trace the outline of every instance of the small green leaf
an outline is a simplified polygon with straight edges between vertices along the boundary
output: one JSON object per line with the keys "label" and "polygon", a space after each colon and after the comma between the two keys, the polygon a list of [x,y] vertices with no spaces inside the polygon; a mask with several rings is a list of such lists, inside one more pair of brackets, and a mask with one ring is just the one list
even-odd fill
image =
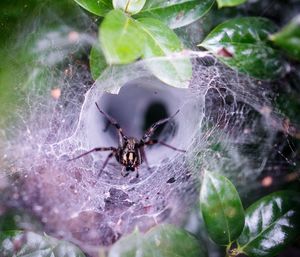
{"label": "small green leaf", "polygon": [[243,229],[244,225],[244,210],[239,195],[234,186],[226,177],[208,172],[206,170],[202,184],[200,196],[200,206],[205,225],[212,240],[221,245],[226,245],[234,241],[239,236]]}
{"label": "small green leaf", "polygon": [[139,18],[143,17],[144,18],[149,17],[156,18],[168,25],[172,29],[180,27],[185,26],[197,20],[206,14],[210,9],[215,1],[216,0],[175,0],[171,1],[161,0],[156,0],[152,1],[147,1],[143,9],[138,15]]}
{"label": "small green leaf", "polygon": [[[174,57],[174,53],[184,50],[179,39],[176,34],[163,23],[155,19],[149,18],[142,18],[137,21],[141,29],[145,34],[146,38],[145,47],[144,51],[143,56],[146,60],[147,65],[156,77],[157,77],[165,83],[176,87],[183,88],[187,88],[192,75],[192,66],[189,58],[185,57]],[[164,57],[162,58],[152,58],[154,57]]]}
{"label": "small green leaf", "polygon": [[128,236],[124,237],[116,243],[114,244],[109,253],[108,257],[135,257],[133,256],[148,257],[158,256],[163,257],[202,257],[206,256],[201,246],[199,241],[189,233],[182,229],[177,228],[171,225],[161,225],[152,229],[145,234],[135,232]]}
{"label": "small green leaf", "polygon": [[107,67],[107,65],[104,54],[103,54],[102,50],[99,45],[100,44],[96,44],[92,47],[89,58],[90,66],[91,73],[94,80],[98,79],[98,78],[106,67]]}
{"label": "small green leaf", "polygon": [[266,19],[257,17],[246,17],[242,18],[237,18],[229,20],[217,26],[205,39],[200,45],[208,50],[216,56],[221,61],[230,67],[239,71],[260,79],[274,79],[280,77],[286,69],[285,63],[282,58],[280,52],[268,45],[267,41],[270,34],[276,31],[276,26],[270,21]]}
{"label": "small green leaf", "polygon": [[120,9],[126,12],[127,13],[131,14],[135,14],[139,12],[144,7],[146,0],[113,0],[113,5],[115,9]]}
{"label": "small green leaf", "polygon": [[280,47],[289,54],[290,57],[295,59],[300,60],[300,15],[298,15],[287,25],[280,31],[270,36],[270,38],[274,43],[276,45]]}
{"label": "small green leaf", "polygon": [[230,7],[239,5],[244,3],[248,0],[217,0],[218,6],[219,8],[226,7]]}
{"label": "small green leaf", "polygon": [[88,11],[99,16],[103,16],[111,10],[113,9],[112,2],[111,0],[74,0],[75,2]]}
{"label": "small green leaf", "polygon": [[[42,236],[33,232],[27,232],[22,234],[24,242],[19,250],[16,253],[13,244],[6,244],[1,251],[15,254],[12,256],[25,257],[31,256],[46,257],[50,257],[48,256],[55,257],[86,257],[79,248],[72,244],[65,241],[59,240],[49,236]],[[15,239],[11,239],[12,241]]]}
{"label": "small green leaf", "polygon": [[280,252],[292,241],[300,234],[300,203],[299,201],[300,197],[299,193],[288,191],[280,191],[269,195],[261,199],[249,207],[246,211],[246,220],[244,229],[238,240],[239,247],[239,251],[244,253],[252,257],[269,257],[277,255]]}
{"label": "small green leaf", "polygon": [[100,27],[100,40],[102,47],[102,49],[108,63],[111,64],[122,64],[129,63],[135,60],[141,56],[143,52],[144,48],[145,35],[137,25],[135,20],[130,17],[120,10],[113,10],[107,14]]}

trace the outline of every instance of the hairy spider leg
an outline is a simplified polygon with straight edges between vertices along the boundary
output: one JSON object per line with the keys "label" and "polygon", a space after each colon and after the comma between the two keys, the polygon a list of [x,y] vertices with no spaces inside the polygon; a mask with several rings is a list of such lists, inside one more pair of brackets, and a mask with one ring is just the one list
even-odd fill
{"label": "hairy spider leg", "polygon": [[127,138],[124,134],[122,129],[118,123],[117,121],[116,121],[106,113],[100,109],[97,103],[95,101],[96,106],[100,113],[104,115],[108,120],[110,123],[111,124],[118,130],[119,136],[119,144],[121,145],[123,144],[123,140],[126,141],[127,139]]}
{"label": "hairy spider leg", "polygon": [[98,151],[111,151],[115,152],[118,150],[114,147],[96,147],[98,148],[93,148],[93,149],[82,154],[74,158],[68,160],[68,161],[72,161],[80,158],[93,152]]}
{"label": "hairy spider leg", "polygon": [[98,176],[99,177],[100,177],[103,171],[111,158],[112,157],[116,154],[116,149],[110,153],[105,160],[103,164],[102,168],[99,173]]}
{"label": "hairy spider leg", "polygon": [[137,168],[136,166],[136,178],[139,178],[138,166]]}
{"label": "hairy spider leg", "polygon": [[173,115],[167,118],[163,119],[160,120],[153,124],[145,133],[141,141],[146,142],[153,134],[158,127],[159,126],[167,122],[173,118],[174,118],[174,116],[178,114],[179,110],[177,110]]}
{"label": "hairy spider leg", "polygon": [[123,166],[121,171],[121,175],[124,177],[127,177],[129,174],[129,172],[124,172],[126,168],[127,167]]}
{"label": "hairy spider leg", "polygon": [[151,140],[150,140],[144,143],[146,145],[152,145],[157,144],[157,143],[165,146],[176,151],[182,152],[184,153],[187,151],[185,150],[179,149],[172,146],[162,141],[159,141],[155,139]]}

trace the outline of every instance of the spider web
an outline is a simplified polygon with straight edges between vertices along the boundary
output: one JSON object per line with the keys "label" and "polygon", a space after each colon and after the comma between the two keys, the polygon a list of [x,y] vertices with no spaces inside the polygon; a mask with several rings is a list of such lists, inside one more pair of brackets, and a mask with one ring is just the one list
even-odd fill
{"label": "spider web", "polygon": [[[147,68],[147,60],[124,66],[108,68],[95,84],[91,78],[86,60],[70,55],[66,58],[66,52],[61,49],[88,54],[87,46],[94,40],[83,33],[76,34],[69,28],[64,27],[59,34],[49,34],[32,49],[38,49],[44,64],[32,70],[29,88],[26,95],[27,105],[17,113],[17,125],[10,128],[4,149],[6,168],[11,184],[6,189],[5,205],[24,208],[35,214],[43,224],[45,231],[76,243],[92,255],[98,252],[99,246],[108,247],[123,235],[138,227],[142,232],[159,223],[173,223],[181,226],[185,224],[192,209],[197,203],[202,171],[207,169],[225,174],[246,193],[258,186],[256,179],[266,168],[271,167],[278,155],[274,155],[274,144],[286,145],[288,140],[278,141],[278,132],[287,132],[282,117],[274,111],[272,100],[274,96],[274,84],[254,80],[227,68],[207,53],[186,53],[172,58],[190,58],[193,65],[193,74],[189,89],[178,89],[165,85],[153,76]],[[125,178],[121,175],[121,166],[113,158],[99,178],[98,174],[108,153],[99,152],[91,154],[72,162],[67,160],[83,152],[99,146],[117,146],[117,135],[114,127],[104,131],[107,122],[96,109],[95,102],[118,121],[127,135],[141,138],[144,132],[142,128],[145,120],[145,115],[151,103],[158,102],[164,104],[169,117],[179,109],[179,113],[162,131],[158,138],[178,148],[188,150],[186,155],[158,145],[148,148],[146,152],[151,169],[142,164],[139,168],[140,178],[135,178],[134,172]],[[295,166],[293,156],[280,161],[281,166]],[[63,47],[49,50],[49,42],[63,42]],[[47,80],[46,88],[40,85],[46,80],[40,80],[41,76]],[[72,36],[78,38],[75,45]],[[119,92],[118,94],[111,94],[106,91]]]}

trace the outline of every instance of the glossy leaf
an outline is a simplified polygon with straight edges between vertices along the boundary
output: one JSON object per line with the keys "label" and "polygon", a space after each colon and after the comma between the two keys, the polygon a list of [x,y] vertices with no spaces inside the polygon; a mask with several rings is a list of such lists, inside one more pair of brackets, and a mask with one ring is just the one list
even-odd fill
{"label": "glossy leaf", "polygon": [[[143,18],[138,20],[139,25],[141,29],[145,34],[146,39],[145,44],[143,55],[144,58],[147,59],[146,63],[155,76],[157,77],[165,83],[176,87],[183,88],[187,88],[192,74],[192,66],[189,58],[185,57],[174,57],[174,54],[183,50],[183,48],[179,39],[175,33],[164,24],[156,19],[148,18]],[[164,57],[162,58],[152,58],[154,57]]]}
{"label": "glossy leaf", "polygon": [[221,61],[232,68],[260,79],[272,79],[280,77],[285,70],[285,64],[279,52],[270,46],[267,41],[270,34],[276,30],[276,26],[270,21],[266,19],[257,17],[246,17],[244,18],[235,18],[218,25],[205,39],[200,45],[208,50],[216,56]]}
{"label": "glossy leaf", "polygon": [[112,2],[111,0],[74,0],[75,2],[88,11],[99,16],[103,16],[111,10],[113,9]]}
{"label": "glossy leaf", "polygon": [[218,6],[219,8],[226,7],[230,7],[239,5],[244,3],[248,0],[217,0]]}
{"label": "glossy leaf", "polygon": [[195,21],[200,18],[208,12],[212,6],[215,0],[175,0],[171,1],[161,0],[154,0],[150,1],[147,1],[142,11],[138,15],[138,17],[150,17],[158,19],[166,24],[171,28],[176,28],[180,27],[185,26]]}
{"label": "glossy leaf", "polygon": [[115,9],[121,9],[127,13],[134,14],[135,14],[141,11],[141,10],[145,4],[146,0],[113,0],[113,5]]}
{"label": "glossy leaf", "polygon": [[[46,257],[50,257],[48,256],[55,257],[86,257],[79,248],[67,242],[55,239],[55,238],[47,236],[42,236],[38,234],[32,232],[28,232],[23,234],[23,239],[20,241],[24,242],[20,249],[16,253],[13,244],[6,244],[2,250],[5,252],[10,252],[15,254],[12,256],[25,257],[31,256]],[[10,246],[13,249],[9,249]]]}
{"label": "glossy leaf", "polygon": [[102,47],[103,52],[106,58],[106,61],[110,64],[123,64],[131,62],[142,56],[144,46],[145,36],[143,32],[133,19],[120,10],[114,10],[107,14],[100,27],[100,40]]}
{"label": "glossy leaf", "polygon": [[200,196],[200,206],[205,225],[207,229],[208,233],[212,240],[221,245],[226,245],[238,238],[244,227],[244,210],[238,193],[232,183],[228,179],[223,176],[206,172],[202,184]]}
{"label": "glossy leaf", "polygon": [[249,207],[246,211],[246,220],[244,229],[238,240],[239,247],[239,251],[243,252],[252,257],[269,257],[274,256],[280,252],[285,246],[296,238],[300,233],[300,197],[299,193],[288,191],[281,191],[269,195],[261,199]]}
{"label": "glossy leaf", "polygon": [[287,25],[280,31],[270,36],[270,38],[274,43],[276,45],[280,47],[290,55],[290,57],[295,59],[300,60],[300,15],[296,17]]}
{"label": "glossy leaf", "polygon": [[92,47],[89,58],[90,66],[91,73],[94,80],[95,80],[100,76],[103,71],[107,66],[107,65],[104,54],[103,54],[102,50],[98,44],[97,44]]}
{"label": "glossy leaf", "polygon": [[161,225],[154,228],[145,234],[137,232],[123,238],[114,244],[109,253],[108,257],[133,257],[137,256],[144,257],[151,257],[155,256],[166,257],[204,257],[205,253],[202,248],[198,240],[190,234],[184,230],[175,227],[171,225]]}

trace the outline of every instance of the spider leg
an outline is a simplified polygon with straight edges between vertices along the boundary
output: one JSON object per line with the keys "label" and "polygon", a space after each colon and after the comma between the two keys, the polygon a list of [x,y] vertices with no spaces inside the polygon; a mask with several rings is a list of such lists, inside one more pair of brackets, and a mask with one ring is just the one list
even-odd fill
{"label": "spider leg", "polygon": [[125,167],[122,167],[121,175],[124,177],[127,177],[129,174],[129,172],[125,172],[127,173],[123,172],[125,171]]}
{"label": "spider leg", "polygon": [[153,124],[145,133],[142,139],[143,142],[144,140],[144,142],[148,140],[153,134],[158,127],[159,126],[167,122],[173,118],[177,113],[178,115],[179,110],[177,110],[173,115],[167,118],[163,119],[160,120]]}
{"label": "spider leg", "polygon": [[118,130],[119,136],[119,141],[121,146],[122,144],[122,140],[127,140],[127,138],[124,134],[122,129],[118,123],[117,121],[116,121],[106,113],[100,109],[100,108],[96,102],[95,101],[96,106],[100,113],[104,115],[108,120],[110,124],[111,124]]}
{"label": "spider leg", "polygon": [[93,148],[93,149],[82,154],[78,156],[68,160],[68,161],[72,161],[80,158],[93,152],[98,151],[111,151],[116,152],[117,149],[114,147],[96,147],[98,148]]}
{"label": "spider leg", "polygon": [[111,157],[116,154],[116,151],[112,151],[107,157],[104,162],[102,168],[99,173],[98,176],[99,177],[100,177],[103,171]]}
{"label": "spider leg", "polygon": [[136,168],[136,178],[139,178],[139,175],[138,168]]}
{"label": "spider leg", "polygon": [[144,143],[146,145],[152,145],[157,144],[157,143],[165,146],[173,150],[185,153],[186,151],[187,150],[178,149],[162,141],[160,141],[153,139],[155,140],[150,140]]}

